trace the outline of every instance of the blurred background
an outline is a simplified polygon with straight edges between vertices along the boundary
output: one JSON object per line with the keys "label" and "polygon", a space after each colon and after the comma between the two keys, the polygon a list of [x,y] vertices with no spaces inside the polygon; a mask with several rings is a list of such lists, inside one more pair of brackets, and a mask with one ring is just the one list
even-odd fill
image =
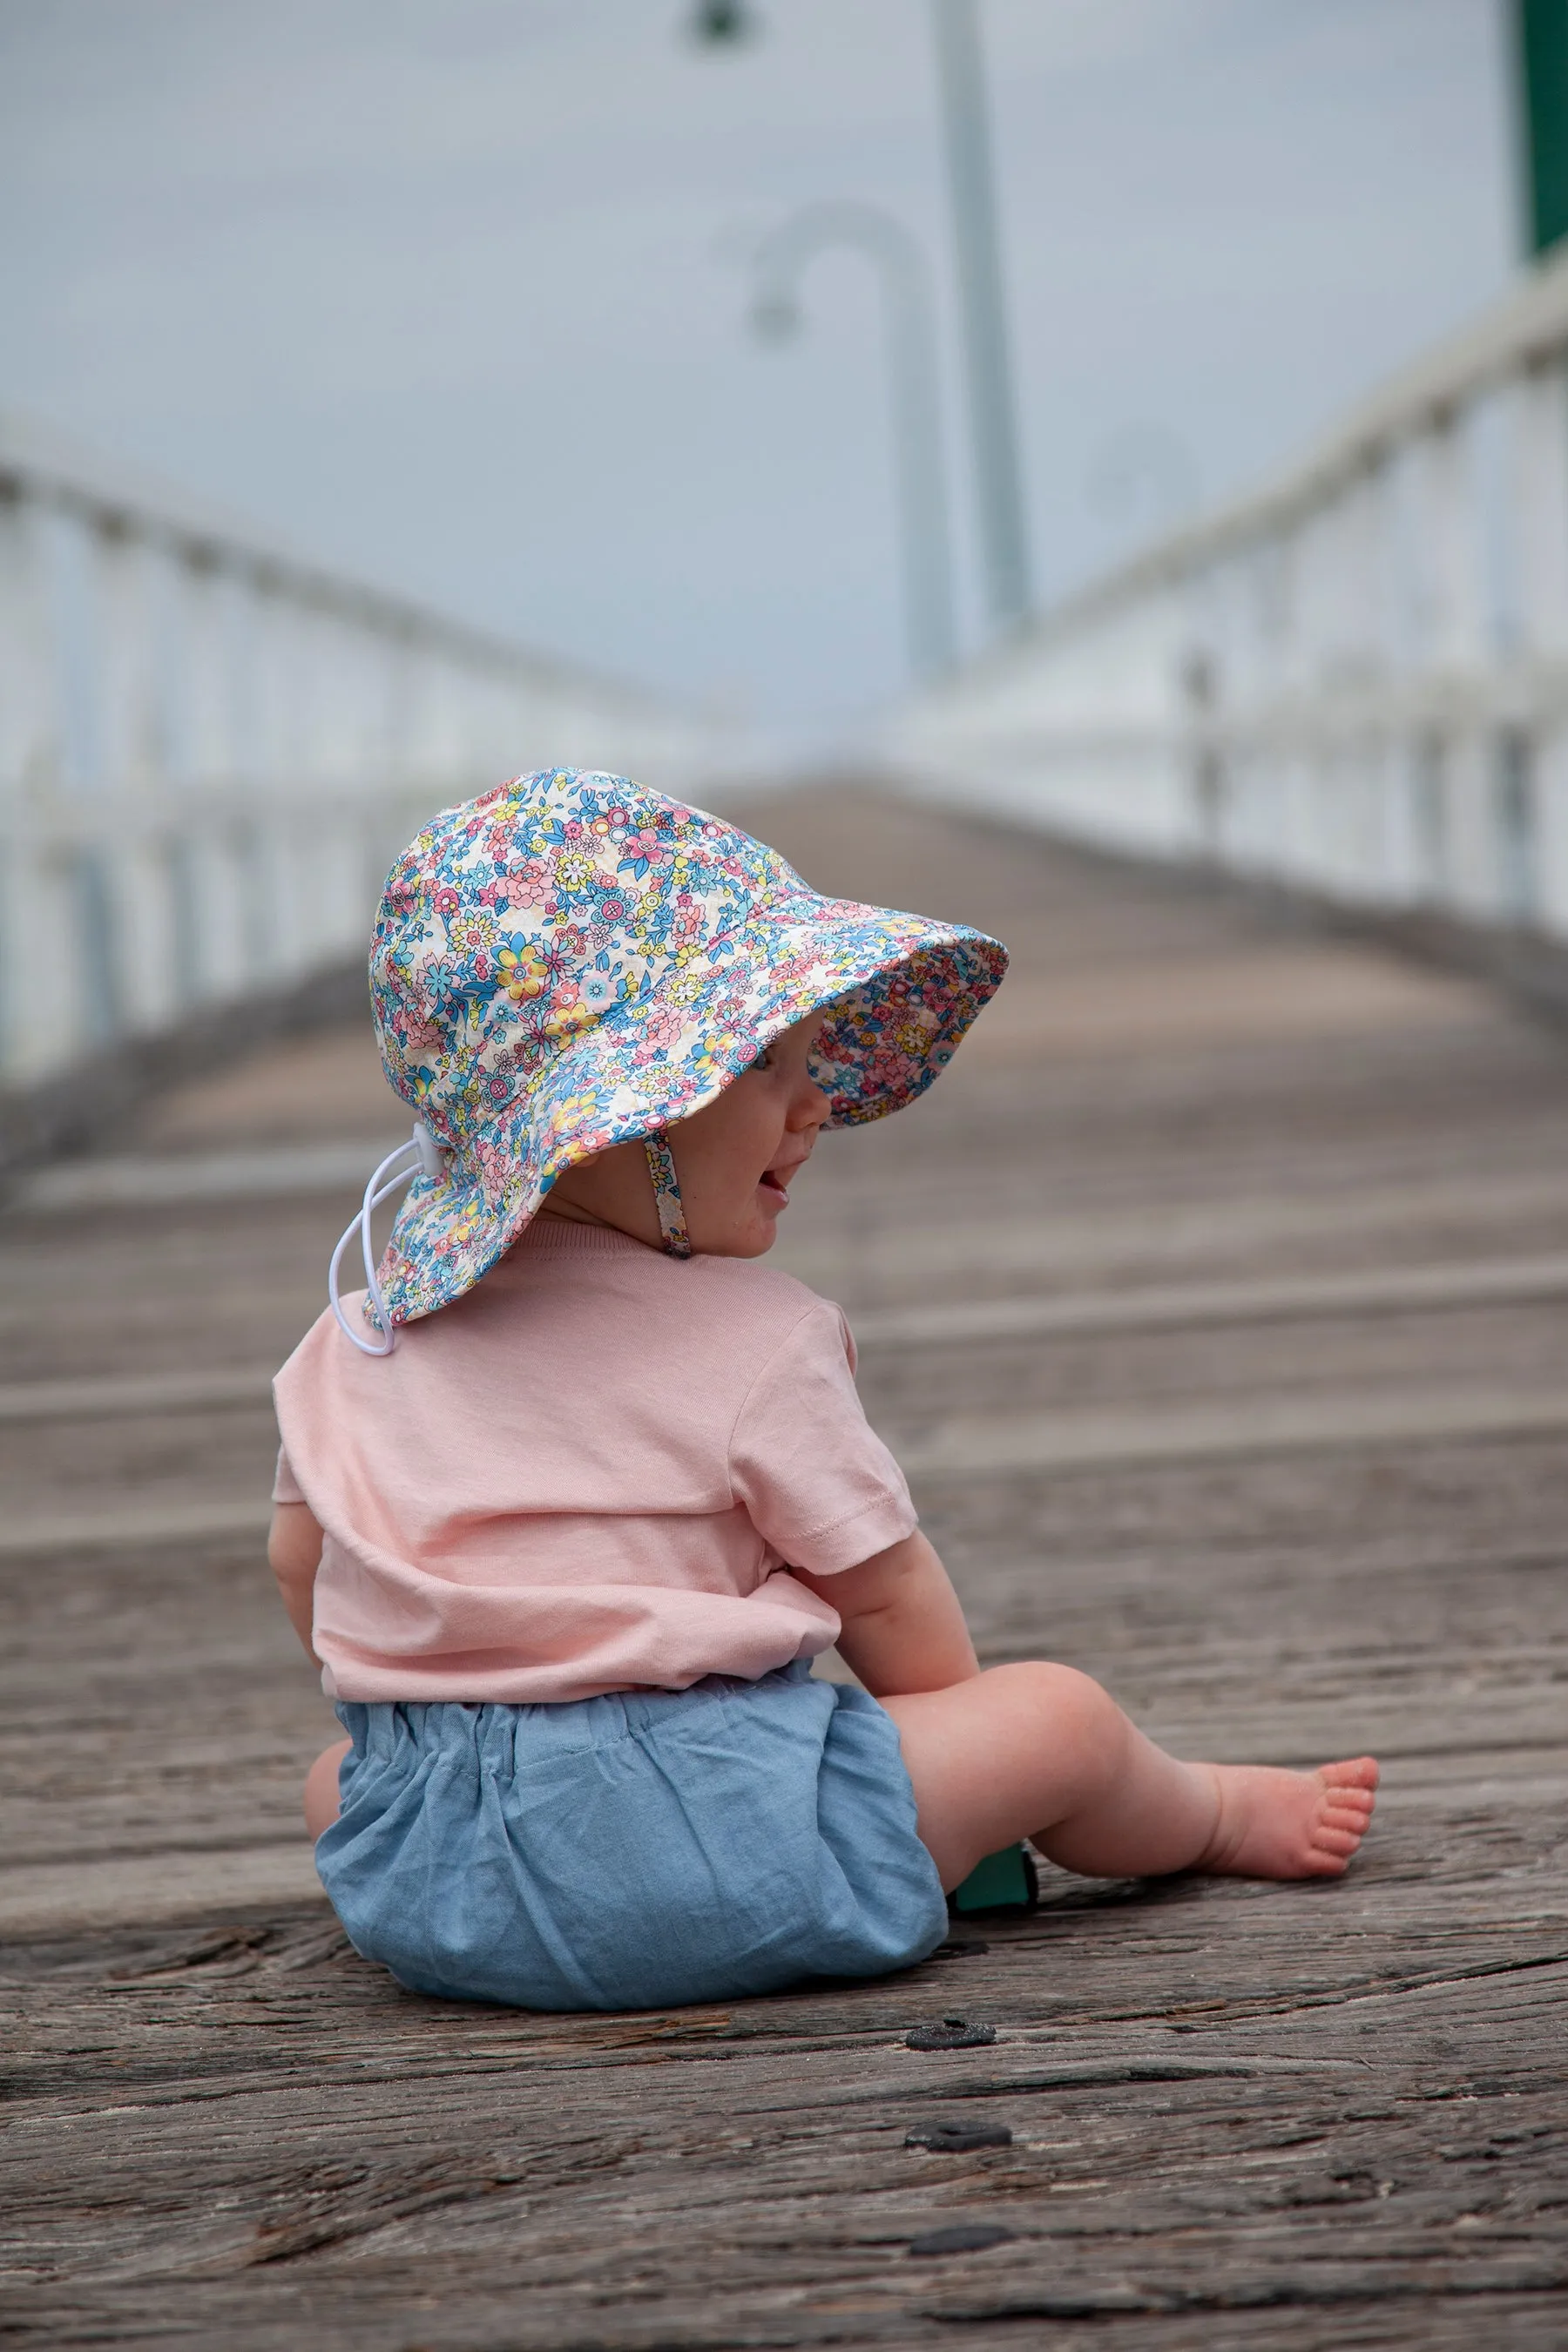
{"label": "blurred background", "polygon": [[[1492,695],[1498,661],[1526,636],[1520,566],[1562,604],[1556,552],[1514,543],[1562,488],[1563,400],[1552,278],[1568,31],[1554,0],[586,0],[0,1],[0,1066],[15,1096],[107,1049],[342,963],[397,842],[429,806],[520,767],[568,760],[626,768],[694,795],[853,757],[917,786],[1162,855],[1220,856],[1324,887],[1555,922],[1537,748],[1500,704],[1468,785],[1436,672]],[[1322,788],[1248,764],[1247,728],[1312,677],[1366,677],[1401,668],[1397,776],[1382,706]],[[1085,637],[1059,626],[1144,549],[1180,546],[1179,569]],[[1470,361],[1344,438],[1364,394],[1449,339]],[[1473,321],[1536,303],[1475,361]],[[1314,444],[1331,454],[1310,484],[1291,461]],[[1005,640],[1012,670],[965,668]]]}
{"label": "blurred background", "polygon": [[[834,246],[810,271],[799,340],[776,350],[747,335],[751,253],[801,206],[849,197],[884,207],[918,242],[937,310],[942,433],[954,491],[965,485],[963,387],[933,9],[922,0],[762,0],[716,16],[687,0],[6,0],[0,11],[0,278],[6,320],[0,399],[248,513],[337,563],[499,633],[698,698],[721,696],[791,749],[817,745],[905,683],[884,361],[874,276],[854,250]],[[1370,383],[1502,289],[1517,259],[1503,10],[1488,0],[986,0],[981,9],[1034,594],[1047,603],[1161,527],[1259,475]],[[978,644],[988,619],[967,497],[952,497],[963,644]]]}

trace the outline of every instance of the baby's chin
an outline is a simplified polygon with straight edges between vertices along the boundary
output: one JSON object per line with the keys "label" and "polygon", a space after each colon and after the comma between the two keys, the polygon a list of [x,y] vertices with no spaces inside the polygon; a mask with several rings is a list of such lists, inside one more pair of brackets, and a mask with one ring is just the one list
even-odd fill
{"label": "baby's chin", "polygon": [[695,1255],[713,1255],[742,1259],[757,1258],[771,1251],[777,1238],[777,1214],[783,1204],[781,1200],[776,1207],[754,1207],[749,1215],[736,1217],[723,1234],[710,1235],[698,1231],[691,1236]]}

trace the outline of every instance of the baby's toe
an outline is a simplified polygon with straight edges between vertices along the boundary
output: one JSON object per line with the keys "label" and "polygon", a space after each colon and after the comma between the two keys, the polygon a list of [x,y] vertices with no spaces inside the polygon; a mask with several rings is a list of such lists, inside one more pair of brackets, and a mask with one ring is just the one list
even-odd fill
{"label": "baby's toe", "polygon": [[1332,1852],[1315,1844],[1309,1852],[1303,1876],[1340,1876],[1347,1870],[1349,1856]]}
{"label": "baby's toe", "polygon": [[1339,1793],[1356,1791],[1372,1792],[1378,1786],[1380,1772],[1376,1760],[1369,1756],[1330,1763],[1319,1768],[1319,1777],[1324,1785]]}

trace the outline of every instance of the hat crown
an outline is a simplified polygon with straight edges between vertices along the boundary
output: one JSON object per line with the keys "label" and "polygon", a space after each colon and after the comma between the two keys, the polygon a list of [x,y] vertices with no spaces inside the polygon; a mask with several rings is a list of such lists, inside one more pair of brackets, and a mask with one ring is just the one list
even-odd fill
{"label": "hat crown", "polygon": [[670,1002],[647,1012],[645,1044],[656,1051],[663,1030],[678,1032],[682,972],[710,981],[726,935],[742,931],[760,899],[813,896],[781,856],[721,820],[607,773],[550,770],[507,782],[477,801],[440,814],[411,844],[387,879],[370,957],[373,1001],[388,1080],[454,1149],[599,1024],[657,994]]}

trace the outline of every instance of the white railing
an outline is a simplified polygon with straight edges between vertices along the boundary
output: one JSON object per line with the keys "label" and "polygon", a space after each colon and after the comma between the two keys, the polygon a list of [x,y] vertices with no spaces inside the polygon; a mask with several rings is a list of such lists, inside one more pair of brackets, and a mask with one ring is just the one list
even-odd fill
{"label": "white railing", "polygon": [[0,1085],[27,1085],[125,1035],[155,1034],[200,1008],[301,979],[362,950],[379,884],[398,848],[435,809],[526,768],[567,763],[632,771],[647,782],[693,793],[724,752],[721,729],[629,688],[555,664],[325,570],[196,503],[67,449],[40,429],[0,420]]}
{"label": "white railing", "polygon": [[1568,258],[1541,268],[1491,313],[1363,404],[1318,450],[1260,490],[1162,543],[895,713],[879,738],[879,752],[900,778],[944,799],[1126,850],[1220,866],[1346,901],[1568,934]]}

